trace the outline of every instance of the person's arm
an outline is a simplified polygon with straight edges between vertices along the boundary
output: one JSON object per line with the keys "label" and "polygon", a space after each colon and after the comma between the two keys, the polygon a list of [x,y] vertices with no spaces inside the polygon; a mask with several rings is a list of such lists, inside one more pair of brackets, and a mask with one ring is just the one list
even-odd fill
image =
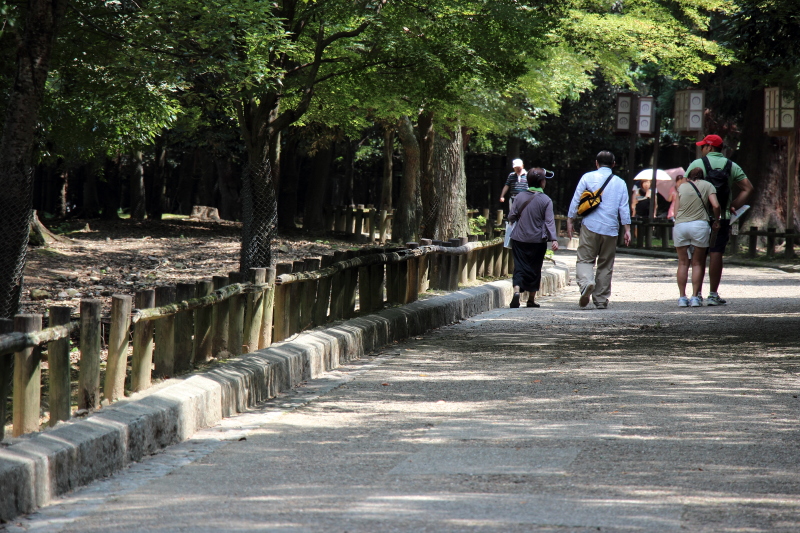
{"label": "person's arm", "polygon": [[548,234],[550,240],[556,243],[554,249],[557,249],[557,241],[558,237],[555,222],[552,200],[549,200],[545,209],[544,224]]}
{"label": "person's arm", "polygon": [[504,198],[509,189],[509,187],[508,185],[504,185],[503,190],[502,188],[501,194],[499,198],[499,200],[501,203],[505,201],[505,199]]}
{"label": "person's arm", "polygon": [[715,230],[719,229],[720,224],[721,212],[721,207],[718,200],[716,193],[711,193],[708,197],[709,202],[712,206],[713,216],[714,219],[711,227]]}
{"label": "person's arm", "polygon": [[579,181],[569,207],[567,218],[567,234],[570,239],[573,237],[574,229],[573,220],[577,215],[577,211],[581,195],[586,189],[585,181],[583,176]]}
{"label": "person's arm", "polygon": [[625,224],[623,225],[624,231],[624,243],[626,247],[630,245],[631,239],[630,224]]}
{"label": "person's arm", "polygon": [[673,207],[673,216],[677,216],[680,206],[680,194],[676,192],[675,196],[674,194]]}
{"label": "person's arm", "polygon": [[755,189],[748,178],[735,182],[735,184],[740,189],[737,195],[731,203],[730,210],[732,214],[739,208],[746,203],[749,197]]}
{"label": "person's arm", "polygon": [[519,218],[519,206],[525,202],[515,201],[513,203],[507,218],[509,222],[516,222]]}

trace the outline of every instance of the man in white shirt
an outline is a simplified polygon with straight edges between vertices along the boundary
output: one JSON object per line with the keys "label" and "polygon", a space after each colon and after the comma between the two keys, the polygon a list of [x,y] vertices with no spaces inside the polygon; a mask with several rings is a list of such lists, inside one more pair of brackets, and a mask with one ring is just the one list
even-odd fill
{"label": "man in white shirt", "polygon": [[579,303],[582,308],[587,308],[590,298],[597,309],[606,309],[611,291],[611,280],[620,225],[624,226],[624,243],[627,247],[631,241],[629,198],[626,184],[619,176],[613,176],[612,168],[615,164],[615,157],[610,151],[600,151],[595,160],[597,170],[584,174],[579,181],[568,211],[567,226],[568,237],[572,238],[574,232],[573,221],[577,214],[581,194],[585,191],[598,191],[610,176],[612,177],[603,190],[601,203],[591,211],[583,216],[579,237],[580,241],[577,252],[576,276],[581,294]]}

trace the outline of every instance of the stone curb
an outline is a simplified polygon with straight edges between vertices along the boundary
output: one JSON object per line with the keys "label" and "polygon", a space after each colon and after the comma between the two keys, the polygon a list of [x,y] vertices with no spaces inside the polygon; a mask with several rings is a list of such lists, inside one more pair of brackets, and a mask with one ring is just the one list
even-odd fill
{"label": "stone curb", "polygon": [[[509,304],[512,294],[511,282],[505,279],[353,319],[328,327],[315,329],[268,348],[229,360],[206,372],[169,380],[160,386],[134,395],[83,419],[76,419],[19,439],[0,450],[0,523],[31,511],[58,496],[101,477],[107,476],[160,449],[189,438],[199,429],[211,426],[223,418],[243,411],[305,381],[394,342]],[[543,269],[541,295],[551,295],[570,283],[569,268],[561,262]]]}

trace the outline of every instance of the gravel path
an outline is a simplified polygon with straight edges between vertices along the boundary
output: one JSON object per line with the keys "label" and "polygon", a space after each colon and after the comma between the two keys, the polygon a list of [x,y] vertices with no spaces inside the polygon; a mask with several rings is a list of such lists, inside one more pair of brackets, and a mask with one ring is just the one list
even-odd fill
{"label": "gravel path", "polygon": [[[156,531],[385,532],[400,531],[575,532],[604,531],[800,531],[800,440],[797,427],[800,385],[800,275],[768,269],[727,267],[720,293],[731,302],[725,307],[678,309],[674,276],[676,261],[619,255],[609,310],[578,310],[576,288],[543,300],[541,309],[498,309],[368,357],[170,449],[119,474],[77,492],[35,514],[7,525],[8,531]],[[574,261],[574,254],[558,253],[566,261]]]}

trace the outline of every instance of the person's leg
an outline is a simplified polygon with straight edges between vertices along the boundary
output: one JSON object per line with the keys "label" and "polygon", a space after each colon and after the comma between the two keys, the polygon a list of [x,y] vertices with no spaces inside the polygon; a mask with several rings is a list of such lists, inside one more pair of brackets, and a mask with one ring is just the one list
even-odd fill
{"label": "person's leg", "polygon": [[535,294],[539,291],[541,283],[541,272],[545,255],[547,251],[547,243],[537,243],[534,247],[534,253],[532,259],[533,266],[537,275],[532,281],[530,285],[525,288],[529,291],[527,303],[527,307],[539,307],[539,305],[535,303]]}
{"label": "person's leg", "polygon": [[617,236],[611,236],[599,235],[600,241],[600,246],[598,251],[597,264],[595,276],[596,285],[592,295],[592,299],[595,305],[599,307],[603,307],[607,306],[611,291],[611,283],[615,258],[617,240]]}
{"label": "person's leg", "polygon": [[577,250],[576,273],[576,279],[579,289],[582,294],[586,291],[593,291],[595,287],[595,276],[594,269],[600,243],[599,236],[584,226],[580,229],[580,243]]}
{"label": "person's leg", "polygon": [[685,291],[688,278],[689,261],[688,252],[688,246],[677,246],[676,250],[678,258],[677,279],[677,283],[680,297],[686,297],[686,291]]}
{"label": "person's leg", "polygon": [[710,252],[709,270],[710,292],[713,293],[717,293],[721,280],[723,268],[723,256],[722,252]]}
{"label": "person's leg", "polygon": [[699,247],[696,246],[692,259],[692,289],[693,287],[692,295],[697,296],[701,294],[705,273],[706,259],[706,255],[707,248]]}

